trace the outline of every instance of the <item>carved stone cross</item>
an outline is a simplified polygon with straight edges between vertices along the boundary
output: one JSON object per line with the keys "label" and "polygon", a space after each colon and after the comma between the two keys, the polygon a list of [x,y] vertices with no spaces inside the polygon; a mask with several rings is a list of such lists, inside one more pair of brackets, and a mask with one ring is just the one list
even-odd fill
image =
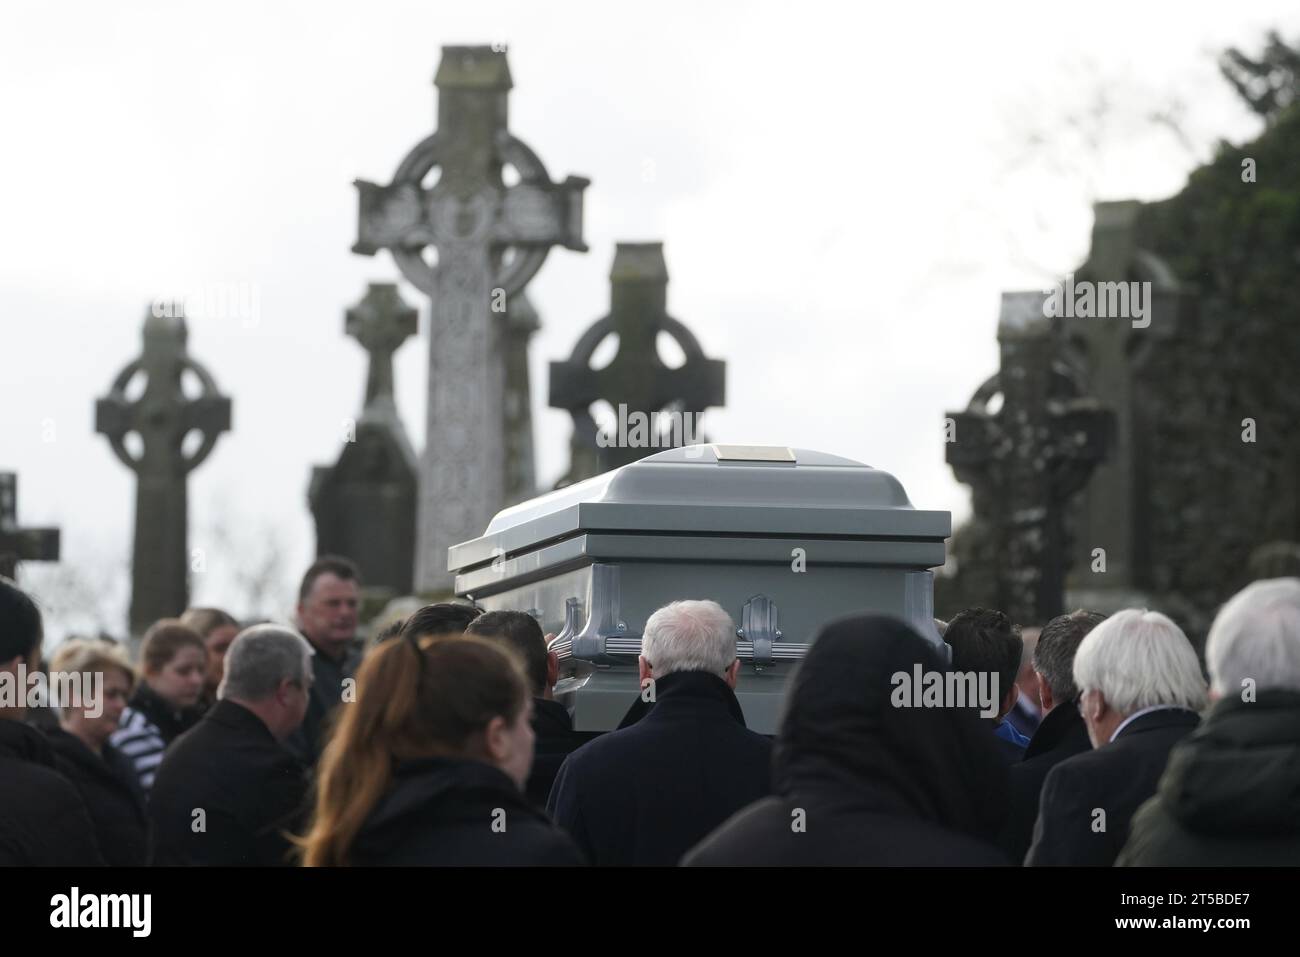
{"label": "carved stone cross", "polygon": [[[598,430],[589,407],[602,398],[615,408],[647,416],[670,408],[693,426],[706,408],[725,404],[725,361],[707,358],[692,332],[666,312],[667,271],[661,243],[619,243],[611,272],[611,305],[609,314],[596,321],[580,338],[568,360],[550,363],[550,406],[568,410],[574,419],[574,462],[562,485],[624,465],[676,444],[675,437],[656,433],[653,446],[629,446],[597,440]],[[678,368],[669,368],[658,354],[657,339],[660,332],[668,332],[682,348],[687,361]],[[591,358],[602,341],[612,333],[618,335],[618,351],[613,360],[600,370],[591,368]]]}
{"label": "carved stone cross", "polygon": [[406,339],[418,332],[418,312],[401,300],[396,284],[370,283],[364,299],[346,311],[345,332],[356,339],[367,352],[369,359],[365,401],[367,407],[378,397],[394,398],[393,355]]}
{"label": "carved stone cross", "polygon": [[1092,548],[1103,547],[1107,553],[1106,575],[1076,574],[1075,578],[1086,584],[1089,590],[1110,589],[1121,593],[1120,605],[1132,604],[1132,591],[1151,584],[1143,579],[1149,564],[1146,552],[1151,533],[1139,481],[1139,463],[1147,429],[1159,426],[1146,420],[1141,385],[1144,367],[1161,343],[1178,333],[1183,311],[1190,302],[1170,267],[1155,255],[1139,247],[1138,222],[1143,203],[1135,201],[1097,202],[1091,248],[1087,262],[1076,271],[1076,281],[1103,283],[1150,283],[1146,326],[1110,319],[1058,319],[1066,342],[1080,358],[1087,392],[1115,411],[1115,439],[1105,462],[1100,462],[1079,498],[1080,532],[1074,552],[1077,570]]}
{"label": "carved stone cross", "polygon": [[[367,256],[388,248],[403,275],[432,299],[426,443],[421,462],[415,587],[428,594],[449,591],[453,580],[447,569],[447,547],[478,536],[506,499],[504,316],[511,296],[518,294],[540,267],[553,244],[585,252],[581,234],[583,191],[590,181],[576,176],[554,184],[537,155],[508,131],[508,93],[512,84],[505,55],[488,47],[445,47],[435,83],[439,91],[437,131],[411,149],[386,187],[360,180],[359,235],[353,251]],[[507,187],[502,172],[508,164],[518,173],[519,183]],[[436,167],[440,175],[434,185],[430,178]]]}
{"label": "carved stone cross", "polygon": [[16,574],[16,566],[19,561],[57,561],[60,553],[60,531],[54,528],[20,528],[17,517],[17,475],[11,472],[0,472],[0,576],[13,580]]}
{"label": "carved stone cross", "polygon": [[[1106,453],[1113,436],[1113,414],[1085,396],[1073,369],[1061,359],[1060,343],[1044,313],[1042,292],[1003,293],[998,337],[1001,350],[1001,369],[978,389],[964,412],[950,413],[956,432],[947,448],[947,459],[959,481],[972,485],[975,513],[993,529],[997,584],[996,606],[1018,623],[1039,626],[1062,612],[1067,554],[1064,510],[1070,499],[1083,485]],[[1001,408],[991,410],[992,399],[1002,396]]]}
{"label": "carved stone cross", "polygon": [[[231,428],[231,399],[221,395],[209,371],[186,353],[187,330],[182,310],[173,307],[162,316],[151,314],[145,318],[142,356],[128,364],[114,380],[107,395],[96,403],[96,430],[107,437],[115,454],[137,477],[130,627],[133,636],[139,637],[155,620],[181,614],[188,604],[187,475],[208,457],[221,433]],[[198,385],[198,395],[187,398],[181,381],[188,371]],[[141,374],[145,378],[143,391],[136,399],[128,398],[128,386]],[[139,442],[127,443],[132,432]],[[192,433],[196,441],[186,442]]]}

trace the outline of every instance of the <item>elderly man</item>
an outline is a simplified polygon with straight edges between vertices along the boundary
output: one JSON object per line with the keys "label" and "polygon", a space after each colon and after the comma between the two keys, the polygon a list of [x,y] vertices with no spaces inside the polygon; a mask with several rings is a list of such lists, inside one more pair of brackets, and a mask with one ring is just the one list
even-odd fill
{"label": "elderly man", "polygon": [[343,702],[344,682],[355,677],[363,651],[362,642],[356,637],[360,596],[358,569],[350,560],[334,556],[323,556],[313,563],[305,573],[300,586],[297,613],[299,630],[311,645],[314,682],[307,713],[301,727],[287,742],[287,747],[305,764],[313,766],[319,757],[334,709]]}
{"label": "elderly man", "polygon": [[1080,691],[1079,706],[1093,749],[1061,762],[1048,774],[1041,793],[1040,808],[1026,865],[1112,865],[1127,837],[1130,822],[1138,807],[1153,795],[1172,748],[1196,727],[1208,693],[1194,648],[1177,625],[1159,612],[1133,609],[1118,612],[1092,630],[1079,647],[1074,664],[1074,680]]}
{"label": "elderly man", "polygon": [[767,738],[747,730],[735,691],[739,666],[734,622],[715,601],[677,601],[658,610],[646,621],[639,664],[644,696],[655,704],[639,722],[593,740],[569,755],[561,766],[547,806],[556,823],[568,831],[593,863],[603,865],[672,865],[708,833],[742,807],[765,796],[770,788],[771,745]]}
{"label": "elderly man", "polygon": [[263,866],[289,863],[290,844],[284,833],[301,826],[306,788],[305,768],[282,744],[299,727],[307,710],[312,681],[311,648],[301,636],[289,629],[273,625],[258,625],[241,632],[227,651],[218,702],[198,724],[172,744],[159,769],[148,808],[155,837],[151,863],[167,865],[185,864]]}
{"label": "elderly man", "polygon": [[1142,807],[1133,820],[1129,839],[1117,861],[1119,865],[1158,866],[1300,866],[1300,635],[1300,578],[1257,581],[1240,592],[1221,609],[1209,632],[1206,651],[1213,703],[1203,724],[1174,749],[1154,798]]}

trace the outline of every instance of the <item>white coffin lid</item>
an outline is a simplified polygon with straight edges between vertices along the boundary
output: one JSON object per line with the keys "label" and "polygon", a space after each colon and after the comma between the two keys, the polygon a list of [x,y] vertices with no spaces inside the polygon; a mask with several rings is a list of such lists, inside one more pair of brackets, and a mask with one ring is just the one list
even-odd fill
{"label": "white coffin lid", "polygon": [[615,530],[651,534],[700,533],[789,535],[803,532],[832,536],[942,540],[951,533],[951,517],[947,511],[915,511],[899,481],[888,473],[845,458],[811,450],[770,447],[702,445],[666,450],[615,470],[502,510],[494,517],[481,537],[449,549],[449,568],[463,569],[491,559],[494,550],[512,553],[571,534]]}

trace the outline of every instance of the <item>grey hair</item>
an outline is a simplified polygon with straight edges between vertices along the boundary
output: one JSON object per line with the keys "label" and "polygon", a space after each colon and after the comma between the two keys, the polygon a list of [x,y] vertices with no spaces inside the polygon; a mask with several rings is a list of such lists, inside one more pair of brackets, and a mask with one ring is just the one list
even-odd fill
{"label": "grey hair", "polygon": [[1195,650],[1182,630],[1164,614],[1143,609],[1126,609],[1111,616],[1090,631],[1079,646],[1074,658],[1073,671],[1074,682],[1081,692],[1098,689],[1109,706],[1126,716],[1144,708],[1159,706],[1174,706],[1200,712],[1207,704],[1207,687]]}
{"label": "grey hair", "polygon": [[1270,688],[1300,691],[1300,577],[1259,580],[1240,591],[1221,608],[1210,629],[1206,649],[1207,664],[1215,692],[1224,696],[1240,693],[1246,680],[1253,680],[1256,689]]}
{"label": "grey hair", "polygon": [[656,678],[677,672],[704,671],[721,677],[737,658],[737,640],[734,622],[717,602],[709,600],[686,600],[673,602],[659,609],[647,620],[643,634],[641,654],[651,666]]}
{"label": "grey hair", "polygon": [[305,639],[294,630],[274,624],[261,624],[249,627],[238,634],[226,653],[223,680],[218,692],[218,698],[260,701],[270,697],[284,680],[305,685],[311,666],[312,649]]}

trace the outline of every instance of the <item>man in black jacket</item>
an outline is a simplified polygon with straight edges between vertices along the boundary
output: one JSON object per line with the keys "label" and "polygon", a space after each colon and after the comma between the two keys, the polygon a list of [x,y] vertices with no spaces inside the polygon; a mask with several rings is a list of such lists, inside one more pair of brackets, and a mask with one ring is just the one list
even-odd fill
{"label": "man in black jacket", "polygon": [[23,723],[30,684],[25,680],[39,668],[43,629],[39,611],[31,599],[8,580],[0,577],[0,866],[57,866],[100,865],[104,864],[85,802],[73,785],[55,770],[55,757],[46,738],[37,730]]}
{"label": "man in black jacket", "polygon": [[548,650],[546,639],[537,620],[527,613],[513,611],[491,611],[474,618],[465,633],[501,642],[512,649],[522,660],[533,698],[532,726],[535,736],[534,759],[525,790],[527,797],[539,806],[544,807],[561,764],[582,742],[573,732],[572,719],[564,705],[553,699],[553,689],[558,677],[559,664],[556,654]]}
{"label": "man in black jacket", "polygon": [[1084,637],[1106,617],[1096,612],[1078,611],[1054,618],[1042,629],[1034,653],[1033,664],[1038,676],[1043,718],[1025,750],[1024,759],[1010,768],[1010,805],[1000,844],[1012,863],[1022,863],[1032,842],[1033,829],[1038,813],[1040,792],[1049,771],[1063,760],[1091,749],[1086,727],[1075,703],[1078,693],[1073,677],[1074,656]]}
{"label": "man in black jacket", "polygon": [[297,613],[299,630],[311,645],[313,681],[306,716],[284,745],[307,766],[314,766],[322,750],[334,711],[344,700],[347,682],[354,678],[363,653],[362,643],[356,636],[360,600],[359,571],[351,561],[337,556],[323,556],[315,561],[305,573],[300,586]]}
{"label": "man in black jacket", "polygon": [[1134,816],[1128,841],[1116,862],[1120,866],[1300,866],[1300,578],[1255,581],[1223,606],[1209,631],[1205,654],[1214,703],[1203,724],[1174,748],[1156,794]]}
{"label": "man in black jacket", "polygon": [[1159,612],[1131,609],[1116,613],[1091,631],[1079,647],[1074,664],[1074,680],[1080,691],[1079,707],[1095,749],[1066,759],[1049,772],[1041,793],[1039,814],[1025,864],[1111,866],[1126,841],[1131,820],[1138,807],[1154,794],[1171,749],[1197,726],[1207,691],[1195,650],[1179,627]]}
{"label": "man in black jacket", "polygon": [[305,810],[306,779],[304,766],[281,744],[300,725],[307,708],[312,676],[309,645],[295,632],[273,625],[258,625],[241,632],[229,649],[218,702],[197,726],[178,739],[168,751],[158,771],[149,809],[153,830],[152,864],[182,864],[265,866],[289,863],[290,844],[285,834],[301,827]]}
{"label": "man in black jacket", "polygon": [[646,621],[639,667],[646,697],[654,700],[653,708],[635,724],[597,738],[572,753],[562,764],[547,806],[556,823],[569,832],[592,863],[600,865],[675,865],[686,851],[737,810],[767,794],[770,788],[771,742],[746,728],[734,689],[739,668],[734,622],[715,601],[680,601],[660,609]]}

